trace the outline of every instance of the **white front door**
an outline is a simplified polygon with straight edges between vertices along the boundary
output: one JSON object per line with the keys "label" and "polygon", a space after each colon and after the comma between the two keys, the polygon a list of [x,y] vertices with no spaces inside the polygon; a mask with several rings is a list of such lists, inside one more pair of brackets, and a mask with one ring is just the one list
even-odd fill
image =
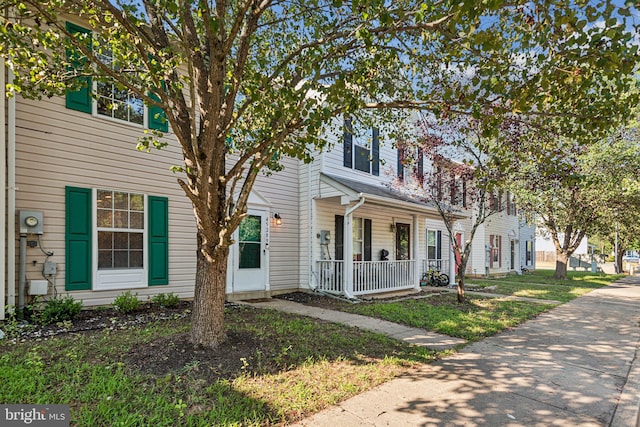
{"label": "white front door", "polygon": [[233,262],[233,279],[232,288],[233,292],[262,291],[267,290],[268,266],[268,222],[269,218],[267,210],[253,209],[248,209],[247,214],[235,233],[235,243],[232,250]]}

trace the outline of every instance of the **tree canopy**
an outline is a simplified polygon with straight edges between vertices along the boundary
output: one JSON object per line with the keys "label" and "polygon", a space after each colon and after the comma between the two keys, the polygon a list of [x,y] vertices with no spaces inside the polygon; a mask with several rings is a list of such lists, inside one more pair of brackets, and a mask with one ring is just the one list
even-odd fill
{"label": "tree canopy", "polygon": [[[177,165],[178,181],[192,203],[198,229],[198,258],[192,338],[195,343],[213,347],[224,340],[222,311],[227,258],[232,234],[245,216],[247,199],[257,176],[264,168],[278,169],[278,156],[292,156],[309,161],[313,148],[324,148],[330,119],[345,114],[358,114],[369,109],[388,121],[394,108],[421,108],[444,116],[454,111],[478,118],[491,110],[486,133],[494,132],[504,116],[525,114],[542,127],[547,116],[565,130],[571,128],[576,138],[597,134],[603,122],[618,122],[637,99],[629,89],[637,84],[634,73],[638,49],[624,22],[631,12],[608,1],[525,0],[472,2],[399,0],[228,0],[207,1],[145,0],[0,0],[5,12],[0,18],[0,53],[16,73],[9,89],[26,97],[52,96],[90,83],[113,82],[118,89],[131,93],[148,105],[162,110],[183,153],[185,163]],[[169,143],[152,131],[140,138],[141,149]],[[71,31],[67,21],[90,27],[90,32]]]}

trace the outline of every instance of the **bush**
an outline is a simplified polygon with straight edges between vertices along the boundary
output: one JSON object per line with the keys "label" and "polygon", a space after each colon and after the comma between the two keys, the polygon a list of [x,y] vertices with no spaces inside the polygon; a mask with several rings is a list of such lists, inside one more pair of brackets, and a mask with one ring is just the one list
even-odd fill
{"label": "bush", "polygon": [[38,320],[44,325],[60,322],[69,321],[73,320],[80,312],[82,308],[82,301],[77,301],[71,296],[67,296],[65,297],[56,297],[45,302],[44,307],[41,313]]}
{"label": "bush", "polygon": [[176,308],[179,304],[180,300],[178,296],[172,293],[167,294],[158,294],[152,297],[151,302],[165,308]]}
{"label": "bush", "polygon": [[113,305],[114,309],[121,312],[125,314],[130,313],[138,309],[140,305],[140,301],[137,299],[138,294],[133,294],[129,291],[127,291],[122,294],[118,296],[114,299]]}

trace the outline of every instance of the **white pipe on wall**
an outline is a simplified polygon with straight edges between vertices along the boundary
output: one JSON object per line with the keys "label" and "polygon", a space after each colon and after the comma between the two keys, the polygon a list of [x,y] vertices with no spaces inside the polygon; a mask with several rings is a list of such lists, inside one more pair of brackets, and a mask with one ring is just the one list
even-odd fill
{"label": "white pipe on wall", "polygon": [[359,201],[354,206],[345,208],[344,219],[344,224],[343,229],[344,233],[343,242],[343,257],[344,261],[343,282],[343,291],[346,297],[352,299],[354,298],[353,289],[353,221],[352,214],[365,203],[365,197],[361,192]]}
{"label": "white pipe on wall", "polygon": [[[15,242],[16,230],[16,223],[15,219],[16,205],[16,179],[15,175],[16,171],[15,165],[16,153],[16,93],[8,100],[8,126],[7,169],[8,183],[7,206],[7,235],[8,239],[7,252],[7,281],[8,285],[7,298],[7,305],[11,307],[15,307],[16,289],[15,272],[16,248]],[[8,80],[13,81],[14,74],[10,67],[8,74]]]}
{"label": "white pipe on wall", "polygon": [[5,89],[6,85],[5,76],[6,71],[4,58],[0,58],[0,86],[2,90],[0,98],[0,187],[2,191],[0,198],[0,242],[2,242],[0,246],[0,320],[5,319],[5,291],[7,287],[6,274],[6,264],[7,262],[6,251],[8,243],[6,236],[6,224],[7,220],[6,209],[6,191],[7,187],[6,182],[6,136],[5,132],[6,124],[6,98]]}

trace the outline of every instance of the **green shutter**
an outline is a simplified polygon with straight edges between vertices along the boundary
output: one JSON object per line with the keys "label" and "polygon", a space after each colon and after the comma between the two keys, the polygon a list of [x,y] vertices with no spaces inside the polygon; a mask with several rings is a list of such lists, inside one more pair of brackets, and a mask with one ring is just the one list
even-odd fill
{"label": "green shutter", "polygon": [[164,197],[148,196],[148,246],[149,274],[148,281],[150,286],[168,284],[168,198]]}
{"label": "green shutter", "polygon": [[91,189],[70,187],[65,187],[66,206],[65,253],[65,291],[90,290],[92,286],[92,250],[91,246],[92,236],[92,223],[91,219],[92,193]]}
{"label": "green shutter", "polygon": [[[66,95],[66,107],[70,109],[87,113],[92,113],[92,100],[91,96],[92,86],[92,81],[91,77],[87,76],[85,77],[77,77],[78,81],[82,83],[82,87],[77,90],[67,90]],[[71,61],[74,67],[81,68],[86,60],[79,51],[67,50],[67,56]],[[91,35],[91,30],[79,26],[69,22],[66,22],[66,29],[72,34],[77,34],[79,33]],[[90,35],[87,39],[88,46],[91,47],[91,38]]]}
{"label": "green shutter", "polygon": [[[164,112],[161,108],[154,106],[148,106],[148,125],[149,129],[157,130],[164,133],[168,132],[168,121]],[[149,92],[149,97],[156,101],[160,101],[160,99],[154,92]]]}

